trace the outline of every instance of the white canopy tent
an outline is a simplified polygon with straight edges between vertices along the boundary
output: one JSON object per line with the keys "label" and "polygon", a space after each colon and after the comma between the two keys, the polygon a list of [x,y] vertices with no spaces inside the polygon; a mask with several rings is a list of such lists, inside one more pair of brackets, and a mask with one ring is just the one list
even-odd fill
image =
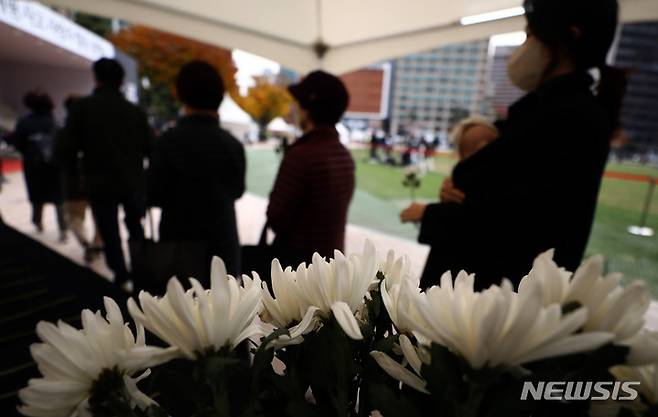
{"label": "white canopy tent", "polygon": [[[289,68],[303,73],[318,67],[336,73],[342,73],[380,61],[448,44],[487,37],[494,34],[523,30],[524,18],[518,15],[521,0],[184,0],[41,0],[45,3],[94,14],[123,19],[130,22],[142,24],[227,48],[238,48],[274,60]],[[623,22],[658,20],[658,0],[620,0]],[[483,22],[464,25],[462,18],[509,9],[508,17]]]}

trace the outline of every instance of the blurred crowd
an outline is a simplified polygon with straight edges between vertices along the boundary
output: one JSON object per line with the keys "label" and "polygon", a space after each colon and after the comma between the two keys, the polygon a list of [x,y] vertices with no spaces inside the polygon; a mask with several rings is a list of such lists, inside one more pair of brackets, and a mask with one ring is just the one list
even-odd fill
{"label": "blurred crowd", "polygon": [[[39,233],[43,231],[42,213],[46,204],[51,204],[56,212],[61,242],[65,242],[71,231],[84,250],[86,261],[92,261],[102,253],[117,285],[126,288],[130,280],[134,287],[161,291],[169,276],[194,276],[203,281],[208,281],[211,256],[221,256],[228,271],[234,275],[261,268],[264,260],[275,256],[289,264],[299,264],[317,252],[326,257],[343,248],[348,206],[354,189],[354,163],[348,150],[340,143],[335,126],[347,108],[349,97],[344,85],[337,77],[321,71],[314,72],[288,89],[295,100],[297,120],[303,135],[287,148],[271,196],[263,232],[273,230],[277,235],[273,243],[242,249],[238,236],[234,203],[245,191],[245,152],[242,143],[220,126],[217,110],[224,96],[224,85],[216,69],[204,61],[189,62],[180,69],[174,87],[181,104],[181,117],[172,127],[156,137],[143,110],[126,100],[121,91],[125,71],[116,60],[103,58],[92,65],[97,86],[90,96],[66,98],[67,117],[63,126],[58,126],[53,116],[54,103],[44,91],[30,91],[25,95],[24,104],[29,111],[5,139],[21,154],[28,197],[32,207],[32,222]],[[128,233],[129,263],[125,259],[119,223],[120,213]],[[84,226],[88,210],[92,215],[95,232],[88,236]],[[154,225],[151,207],[161,207],[160,225]],[[242,251],[247,254],[246,264],[242,262]]]}
{"label": "blurred crowd", "polygon": [[[314,71],[287,89],[294,99],[296,123],[303,134],[290,145],[280,147],[285,151],[270,197],[261,240],[257,246],[241,246],[237,233],[235,202],[245,191],[245,153],[242,143],[221,127],[217,112],[224,95],[224,85],[215,68],[202,61],[193,61],[180,68],[174,88],[181,105],[181,117],[173,127],[156,138],[142,109],[128,102],[120,92],[124,74],[119,62],[103,58],[92,66],[97,86],[88,97],[70,97],[65,104],[68,114],[65,126],[57,127],[52,115],[53,103],[42,90],[26,94],[24,103],[31,112],[20,120],[8,139],[21,153],[34,226],[41,231],[43,204],[54,204],[62,241],[70,229],[91,260],[102,251],[118,286],[132,280],[138,288],[146,288],[165,275],[194,276],[207,281],[211,256],[220,256],[231,274],[254,271],[268,275],[267,261],[277,256],[282,265],[294,267],[310,260],[314,253],[331,258],[334,250],[343,250],[348,209],[355,188],[355,165],[349,151],[340,141],[335,125],[342,119],[350,98],[340,78],[322,71]],[[578,0],[526,0],[527,39],[509,60],[509,80],[528,93],[510,107],[507,119],[493,123],[477,117],[461,121],[451,134],[460,160],[439,191],[440,200],[432,204],[413,204],[401,212],[400,221],[420,224],[419,241],[432,247],[421,281],[423,286],[434,285],[445,271],[466,270],[477,274],[476,286],[481,289],[506,277],[517,285],[537,254],[553,248],[556,262],[572,271],[581,262],[590,232],[601,179],[617,124],[625,85],[624,73],[608,66],[605,59],[615,36],[619,8],[616,0]],[[407,165],[432,160],[440,142],[438,136],[408,134],[398,159],[391,137],[384,131],[375,131],[371,143],[369,159],[393,165]],[[125,261],[119,226],[119,206],[129,235],[131,269]],[[146,240],[144,224],[153,223],[149,207],[162,208],[157,243],[153,229]],[[97,229],[90,237],[82,226],[89,206]],[[275,233],[274,242],[267,242],[268,229]]]}

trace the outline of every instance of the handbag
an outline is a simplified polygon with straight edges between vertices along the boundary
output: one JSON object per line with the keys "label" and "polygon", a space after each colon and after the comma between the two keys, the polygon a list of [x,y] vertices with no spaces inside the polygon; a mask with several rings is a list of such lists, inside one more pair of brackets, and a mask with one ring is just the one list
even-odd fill
{"label": "handbag", "polygon": [[194,241],[157,241],[151,208],[147,208],[146,213],[150,230],[150,237],[137,241],[129,241],[129,246],[133,281],[136,289],[148,291],[155,295],[161,295],[165,293],[168,280],[175,276],[181,280],[185,280],[190,277],[194,277],[207,287],[209,283],[210,259],[207,246],[204,242]]}
{"label": "handbag", "polygon": [[273,246],[267,243],[267,238],[268,224],[266,223],[263,228],[257,245],[243,245],[241,250],[242,260],[242,274],[250,274],[255,271],[265,283],[266,281],[271,289],[271,262],[276,256],[276,254]]}

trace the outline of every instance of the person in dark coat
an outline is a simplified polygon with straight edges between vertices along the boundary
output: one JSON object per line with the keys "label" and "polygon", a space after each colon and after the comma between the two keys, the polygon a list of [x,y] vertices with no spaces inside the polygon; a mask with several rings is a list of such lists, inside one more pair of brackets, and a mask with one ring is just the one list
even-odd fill
{"label": "person in dark coat", "polygon": [[[62,154],[66,141],[67,129],[65,125],[57,134],[54,159],[60,171],[64,213],[69,228],[84,251],[84,258],[86,262],[92,262],[102,251],[102,240],[92,215],[92,221],[94,229],[93,238],[90,240],[85,229],[85,220],[89,203],[87,185],[82,170],[82,160],[79,154]],[[71,112],[73,105],[80,97],[71,95],[65,99],[64,104],[67,113]]]}
{"label": "person in dark coat", "polygon": [[55,205],[61,243],[65,241],[67,228],[63,212],[61,190],[59,180],[59,174],[56,167],[53,163],[53,153],[57,128],[52,112],[54,106],[52,100],[47,94],[40,92],[28,92],[23,99],[24,104],[31,112],[19,120],[13,133],[10,137],[10,141],[22,155],[25,180],[29,199],[32,205],[32,221],[38,231],[43,232],[42,215],[44,204],[51,203]]}
{"label": "person in dark coat", "polygon": [[[542,252],[555,247],[555,261],[572,272],[581,263],[591,230],[601,179],[608,155],[610,138],[618,118],[624,86],[623,77],[605,65],[606,56],[615,34],[618,10],[617,0],[527,0],[525,4],[529,38],[510,60],[509,73],[511,80],[529,93],[510,108],[508,120],[498,126],[502,132],[497,139],[455,167],[453,177],[444,183],[439,204],[413,205],[400,214],[403,221],[421,221],[419,241],[432,247],[421,281],[424,287],[436,284],[444,271],[476,273],[476,288],[485,288],[505,277],[517,284],[531,268],[533,259]],[[601,78],[596,96],[592,91],[593,79],[587,71],[599,67]]]}
{"label": "person in dark coat", "polygon": [[246,163],[243,145],[234,137],[220,126],[217,112],[224,95],[224,85],[217,71],[208,63],[201,61],[192,61],[181,68],[176,81],[177,96],[183,104],[183,116],[174,127],[163,134],[156,145],[149,173],[149,196],[152,203],[162,208],[161,220],[159,229],[161,241],[185,242],[198,242],[204,244],[208,254],[206,265],[210,266],[211,256],[219,256],[225,262],[228,272],[236,276],[240,271],[240,251],[234,202],[245,192],[245,175]]}
{"label": "person in dark coat", "polygon": [[118,213],[119,205],[123,208],[125,222],[131,241],[137,242],[145,239],[141,222],[145,208],[145,177],[144,162],[150,153],[153,140],[153,135],[145,113],[136,106],[125,99],[120,90],[125,72],[117,60],[102,58],[94,63],[93,68],[97,86],[92,95],[81,99],[74,103],[67,120],[66,135],[63,152],[73,159],[78,153],[82,153],[82,173],[86,181],[91,208],[103,241],[106,262],[114,274],[116,284],[122,285],[130,278],[125,261],[119,232]]}
{"label": "person in dark coat", "polygon": [[300,108],[300,126],[304,134],[288,150],[282,162],[273,188],[271,192],[267,212],[267,224],[277,234],[273,243],[274,250],[281,261],[287,265],[296,267],[300,262],[310,262],[314,251],[325,257],[332,257],[335,249],[343,251],[348,210],[355,186],[355,165],[350,153],[341,143],[335,127],[347,108],[349,95],[342,81],[333,75],[320,71],[311,73],[299,83],[289,87],[289,91]]}

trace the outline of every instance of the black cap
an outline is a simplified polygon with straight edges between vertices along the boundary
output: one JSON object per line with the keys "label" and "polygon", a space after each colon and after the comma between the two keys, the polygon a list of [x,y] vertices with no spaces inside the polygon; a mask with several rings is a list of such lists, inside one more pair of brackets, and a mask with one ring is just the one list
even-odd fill
{"label": "black cap", "polygon": [[[617,0],[525,0],[524,5],[530,31],[541,41],[550,46],[562,44],[569,49],[578,66],[584,69],[603,66],[615,36],[617,25],[619,9]],[[572,28],[577,28],[580,33],[577,37]]]}
{"label": "black cap", "polygon": [[336,124],[342,117],[349,103],[349,94],[343,82],[337,77],[323,71],[315,71],[308,74],[301,82],[289,86],[288,90],[302,108],[308,111],[312,120],[316,124]]}

